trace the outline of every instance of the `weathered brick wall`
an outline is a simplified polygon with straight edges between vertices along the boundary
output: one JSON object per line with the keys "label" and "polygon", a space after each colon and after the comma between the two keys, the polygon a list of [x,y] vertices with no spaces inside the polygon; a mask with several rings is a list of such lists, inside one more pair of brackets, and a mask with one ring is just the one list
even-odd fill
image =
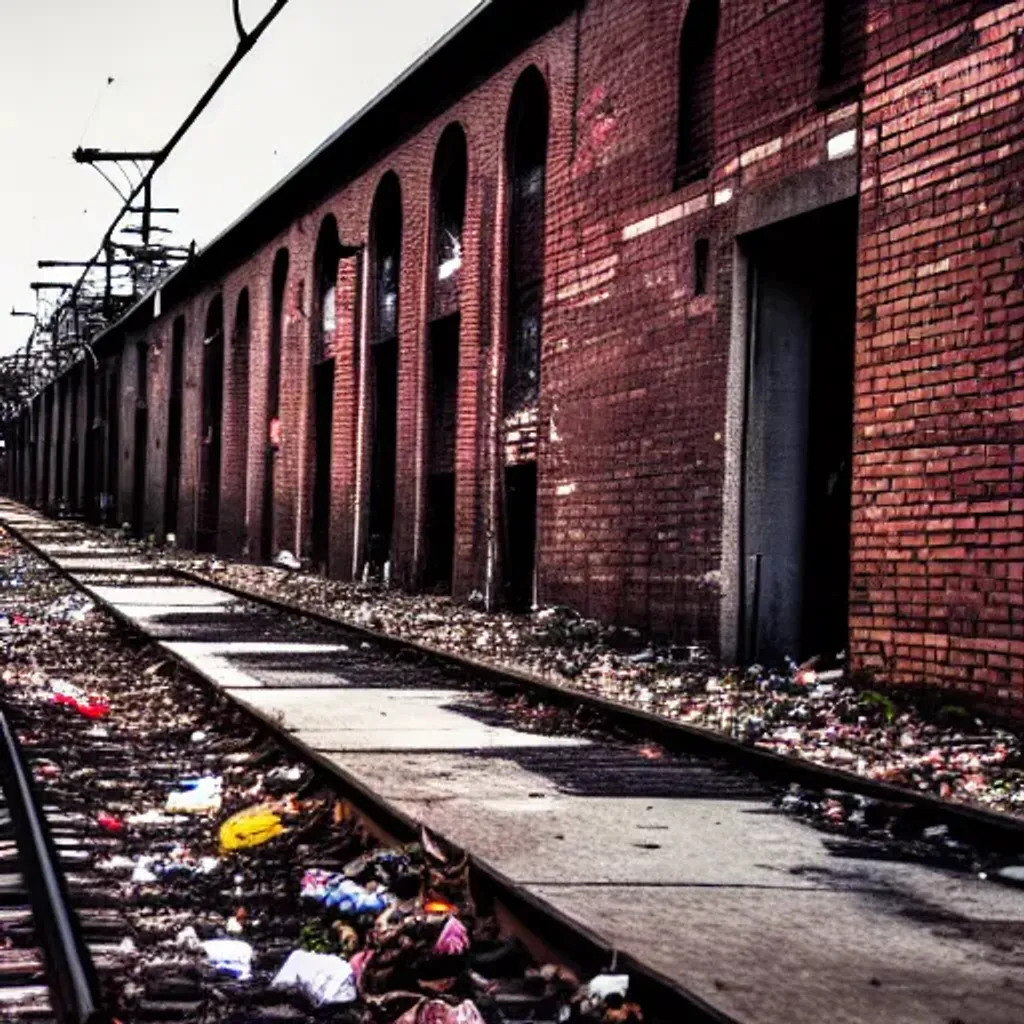
{"label": "weathered brick wall", "polygon": [[[736,439],[737,310],[743,307],[745,233],[782,218],[797,192],[839,197],[848,184],[860,197],[851,635],[853,662],[892,678],[967,685],[993,699],[1019,698],[1024,686],[1022,440],[1024,229],[1021,135],[1024,3],[981,0],[863,0],[838,78],[823,79],[824,4],[810,0],[723,0],[719,26],[714,94],[714,153],[708,178],[676,187],[679,40],[688,5],[680,0],[593,0],[365,172],[308,211],[225,276],[161,315],[144,334],[151,343],[146,523],[162,528],[172,322],[186,316],[186,348],[179,541],[191,544],[195,534],[203,329],[211,300],[223,295],[225,344],[220,550],[257,556],[262,523],[272,268],[279,249],[287,250],[275,547],[308,552],[313,471],[310,346],[316,241],[324,216],[334,215],[343,245],[367,244],[373,198],[385,173],[396,172],[402,197],[395,578],[418,586],[424,563],[426,352],[431,294],[431,182],[439,138],[453,121],[466,131],[468,166],[463,247],[456,468],[455,593],[485,588],[500,576],[499,511],[501,380],[506,329],[507,219],[505,128],[514,84],[531,64],[541,71],[550,95],[539,451],[539,598],[689,641],[718,642],[726,606],[738,599],[727,578],[737,541],[727,496],[743,451]],[[366,327],[366,253],[338,264],[329,570],[341,578],[359,570],[367,535],[369,446],[361,339]],[[122,421],[121,505],[130,504],[131,418]],[[698,239],[707,242],[706,289],[697,295],[694,256]],[[248,338],[239,340],[234,321],[243,288],[250,302]],[[127,402],[134,378],[125,361],[121,391]]]}
{"label": "weathered brick wall", "polygon": [[[715,643],[718,635],[726,399],[737,209],[796,173],[830,163],[829,141],[857,126],[856,104],[826,101],[820,91],[822,4],[744,0],[723,4],[716,61],[714,162],[708,179],[675,188],[679,47],[685,4],[610,0],[588,7],[581,24],[581,64],[574,154],[553,169],[552,212],[556,234],[548,259],[555,290],[548,298],[542,397],[541,564],[544,597],[683,639]],[[695,295],[694,252],[697,239],[707,239],[710,254],[706,295]],[[849,148],[832,149],[832,156],[849,160]]]}
{"label": "weathered brick wall", "polygon": [[[999,4],[972,20],[949,18],[947,30],[923,36],[900,5],[878,4],[874,20],[881,53],[865,83],[858,343],[853,574],[851,632],[855,662],[896,682],[937,681],[1003,702],[1024,697],[1024,208],[1024,3]],[[954,13],[971,15],[970,4],[960,4]]]}

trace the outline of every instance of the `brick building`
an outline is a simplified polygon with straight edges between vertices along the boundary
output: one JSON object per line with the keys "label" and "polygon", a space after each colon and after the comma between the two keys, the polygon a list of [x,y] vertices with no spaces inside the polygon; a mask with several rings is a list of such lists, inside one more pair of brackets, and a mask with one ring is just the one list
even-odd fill
{"label": "brick building", "polygon": [[567,603],[589,614],[712,647],[727,659],[768,660],[850,648],[853,662],[890,680],[966,687],[1006,706],[1024,702],[1024,0],[490,0],[195,258],[93,342],[93,351],[6,425],[8,490],[39,505],[64,505],[144,534],[176,533],[178,544],[257,559],[293,549],[339,579],[386,571],[404,588],[485,594],[493,604]]}

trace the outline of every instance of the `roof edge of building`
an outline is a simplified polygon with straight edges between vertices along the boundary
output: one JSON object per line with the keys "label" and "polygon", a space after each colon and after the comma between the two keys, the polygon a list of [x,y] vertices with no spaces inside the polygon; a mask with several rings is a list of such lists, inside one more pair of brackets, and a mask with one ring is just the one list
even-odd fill
{"label": "roof edge of building", "polygon": [[[566,18],[585,0],[483,0],[246,210],[185,263],[139,299],[132,307],[89,342],[93,349],[133,328],[147,306],[153,306],[157,292],[184,292],[244,258],[244,253],[266,242],[331,191],[341,188],[486,78],[495,69]],[[451,62],[459,73],[445,78],[433,99],[420,85],[421,80],[436,74],[445,62]],[[388,117],[393,106],[405,112],[405,118]]]}

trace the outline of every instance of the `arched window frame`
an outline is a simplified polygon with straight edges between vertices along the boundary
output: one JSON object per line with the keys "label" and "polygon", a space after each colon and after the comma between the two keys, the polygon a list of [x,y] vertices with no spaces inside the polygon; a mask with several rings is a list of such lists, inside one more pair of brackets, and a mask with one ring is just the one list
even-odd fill
{"label": "arched window frame", "polygon": [[321,223],[314,258],[314,267],[312,324],[313,334],[311,348],[311,358],[314,365],[334,357],[337,338],[336,299],[337,278],[341,255],[341,250],[336,219],[329,213]]}
{"label": "arched window frame", "polygon": [[676,173],[675,184],[679,187],[706,178],[713,167],[715,126],[715,65],[720,16],[719,0],[690,0],[684,17],[679,46]]}

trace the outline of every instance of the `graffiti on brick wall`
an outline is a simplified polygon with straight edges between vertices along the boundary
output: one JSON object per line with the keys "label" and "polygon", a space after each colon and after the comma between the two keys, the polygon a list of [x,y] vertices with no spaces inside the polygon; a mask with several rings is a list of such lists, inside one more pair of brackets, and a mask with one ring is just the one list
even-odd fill
{"label": "graffiti on brick wall", "polygon": [[577,173],[584,173],[606,162],[619,128],[618,117],[606,87],[601,85],[594,88],[580,106],[576,118],[577,144]]}

